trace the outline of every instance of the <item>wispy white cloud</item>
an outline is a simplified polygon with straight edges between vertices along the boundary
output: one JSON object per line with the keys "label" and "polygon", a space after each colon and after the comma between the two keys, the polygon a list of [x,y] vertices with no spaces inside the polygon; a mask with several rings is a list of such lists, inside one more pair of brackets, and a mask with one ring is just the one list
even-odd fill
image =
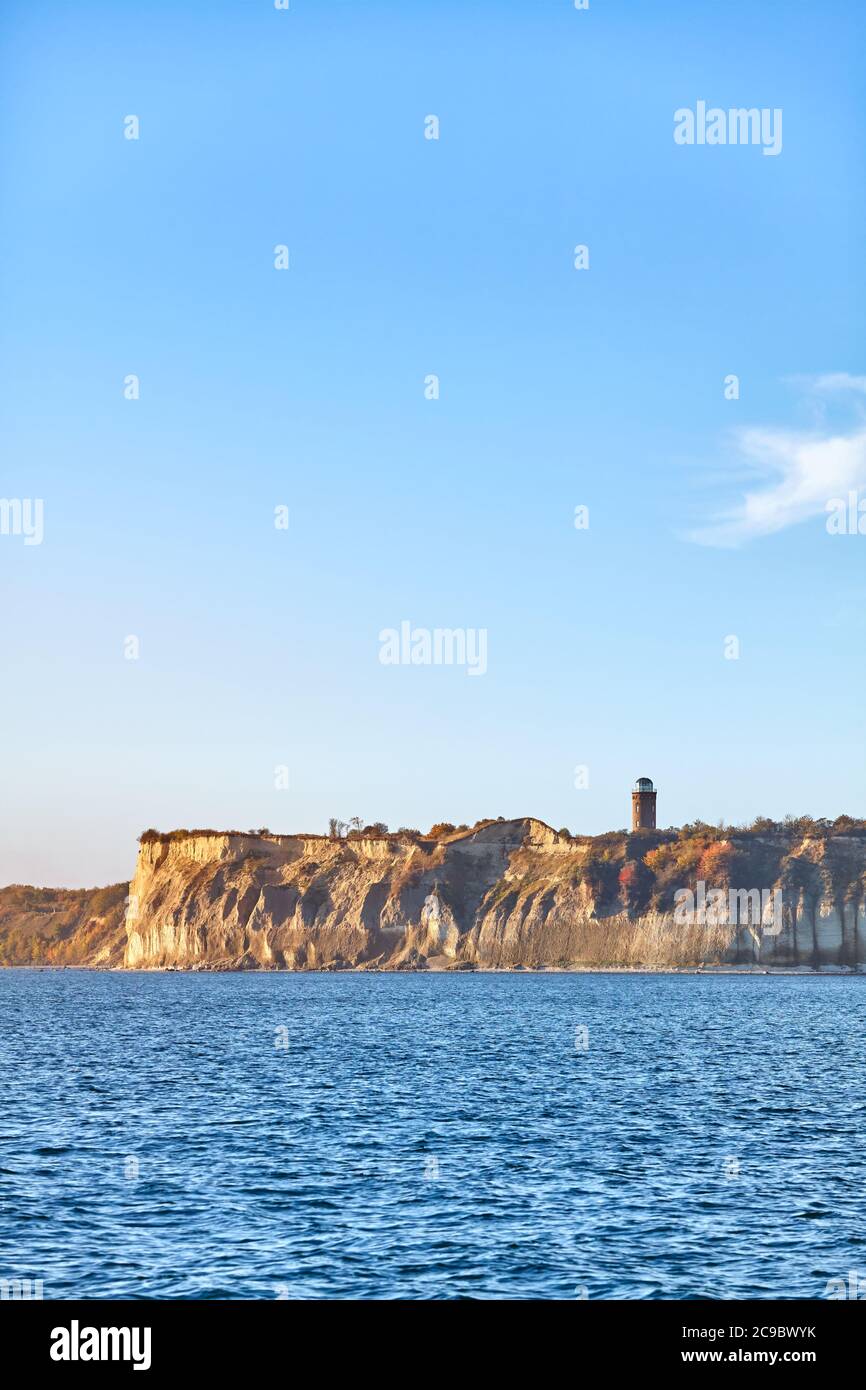
{"label": "wispy white cloud", "polygon": [[866,376],[856,376],[843,372],[820,375],[816,377],[807,379],[813,390],[819,393],[828,393],[850,391],[866,394]]}
{"label": "wispy white cloud", "polygon": [[[735,547],[825,513],[829,499],[846,497],[849,491],[866,489],[866,422],[860,410],[855,424],[847,430],[799,432],[768,427],[742,430],[735,437],[739,469],[745,463],[760,480],[760,485],[746,491],[737,503],[688,533],[687,538],[702,545]],[[866,394],[866,378],[837,373],[808,378],[808,389],[819,394]]]}

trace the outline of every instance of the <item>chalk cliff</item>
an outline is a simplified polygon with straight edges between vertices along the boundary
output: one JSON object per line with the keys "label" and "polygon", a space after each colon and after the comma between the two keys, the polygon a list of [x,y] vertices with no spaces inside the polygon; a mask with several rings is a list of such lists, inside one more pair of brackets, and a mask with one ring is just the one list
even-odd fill
{"label": "chalk cliff", "polygon": [[[385,837],[332,840],[324,837],[218,834],[160,837],[142,844],[130,895],[124,963],[127,967],[342,969],[643,967],[656,968],[728,964],[817,968],[866,967],[866,831],[807,833],[781,828],[766,832],[717,832],[710,828],[573,838],[532,819],[488,823],[437,839]],[[709,888],[760,890],[776,912],[761,921],[682,922],[674,913],[675,893],[703,881]]]}
{"label": "chalk cliff", "polygon": [[[343,838],[207,832],[144,835],[132,883],[99,890],[47,890],[14,886],[0,890],[0,964],[225,970],[256,969],[688,968],[729,965],[813,969],[866,969],[866,825],[843,818],[833,824],[811,822],[729,832],[702,825],[673,830],[574,838],[533,819],[487,822],[461,833]],[[744,913],[718,921],[683,920],[677,893],[714,889],[763,893],[764,921]]]}

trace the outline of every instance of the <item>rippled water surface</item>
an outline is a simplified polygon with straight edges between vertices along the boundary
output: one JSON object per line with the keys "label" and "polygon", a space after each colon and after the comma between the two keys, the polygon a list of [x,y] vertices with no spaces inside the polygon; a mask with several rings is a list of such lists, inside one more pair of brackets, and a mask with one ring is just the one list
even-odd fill
{"label": "rippled water surface", "polygon": [[866,981],[854,978],[555,975],[206,975],[12,971],[0,971],[0,1278],[42,1278],[45,1298],[502,1297],[823,1297],[827,1280],[866,1270],[866,1149],[864,1145]]}

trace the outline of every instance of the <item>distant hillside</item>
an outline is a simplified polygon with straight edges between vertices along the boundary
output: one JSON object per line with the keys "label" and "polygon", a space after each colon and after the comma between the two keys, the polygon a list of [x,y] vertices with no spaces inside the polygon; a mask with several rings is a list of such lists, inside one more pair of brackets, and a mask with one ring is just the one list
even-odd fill
{"label": "distant hillside", "polygon": [[45,889],[16,885],[0,889],[0,965],[98,965],[106,967],[121,965],[126,945],[125,902],[129,889],[128,884],[122,883],[107,888],[84,890]]}

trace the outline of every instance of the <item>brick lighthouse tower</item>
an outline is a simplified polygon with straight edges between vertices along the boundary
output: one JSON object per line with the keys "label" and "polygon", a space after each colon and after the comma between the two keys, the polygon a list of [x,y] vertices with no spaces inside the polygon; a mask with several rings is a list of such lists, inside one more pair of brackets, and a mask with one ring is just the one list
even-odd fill
{"label": "brick lighthouse tower", "polygon": [[656,828],[656,792],[651,779],[642,776],[637,781],[632,792],[632,832]]}

